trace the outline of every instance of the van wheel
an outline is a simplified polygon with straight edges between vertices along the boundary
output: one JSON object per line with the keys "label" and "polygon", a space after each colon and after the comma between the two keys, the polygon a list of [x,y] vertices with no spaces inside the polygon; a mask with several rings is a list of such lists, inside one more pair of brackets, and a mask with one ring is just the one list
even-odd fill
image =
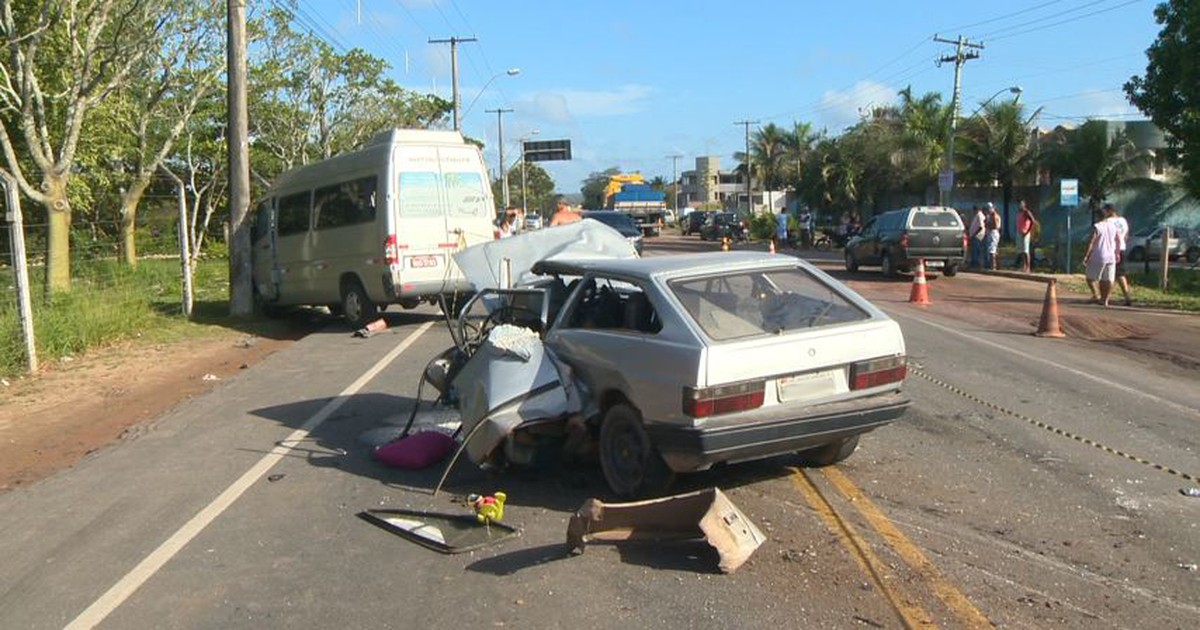
{"label": "van wheel", "polygon": [[599,457],[606,481],[615,494],[623,498],[631,498],[655,496],[664,493],[673,481],[674,475],[653,445],[643,426],[639,413],[633,407],[622,403],[611,407],[605,415],[601,426],[599,446]]}
{"label": "van wheel", "polygon": [[858,262],[854,254],[850,249],[846,249],[844,254],[845,264],[845,269],[850,272],[855,272],[858,270],[859,266]]}
{"label": "van wheel", "polygon": [[882,274],[886,277],[895,277],[897,274],[897,269],[891,253],[887,252],[882,256],[881,266]]}
{"label": "van wheel", "polygon": [[283,309],[279,306],[267,300],[259,291],[257,287],[254,288],[254,301],[255,305],[258,309],[265,317],[273,319],[283,316]]}
{"label": "van wheel", "polygon": [[806,467],[822,467],[832,465],[848,458],[857,448],[860,436],[856,434],[851,437],[839,440],[811,449],[800,452],[800,460],[802,465]]}
{"label": "van wheel", "polygon": [[377,306],[370,300],[362,286],[357,280],[352,279],[342,283],[342,296],[341,305],[344,318],[352,328],[360,328],[376,318],[378,313]]}

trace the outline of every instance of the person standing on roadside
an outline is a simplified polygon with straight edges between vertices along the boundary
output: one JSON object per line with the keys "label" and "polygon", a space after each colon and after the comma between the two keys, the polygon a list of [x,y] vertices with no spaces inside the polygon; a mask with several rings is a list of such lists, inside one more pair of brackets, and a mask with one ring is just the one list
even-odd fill
{"label": "person standing on roadside", "polygon": [[[1115,275],[1117,241],[1118,237],[1116,223],[1103,219],[1093,225],[1092,235],[1084,255],[1086,281],[1092,296],[1092,302],[1101,304],[1107,308]],[[1097,293],[1096,283],[1100,285]]]}
{"label": "person standing on roadside", "polygon": [[1025,201],[1021,199],[1020,208],[1016,220],[1016,224],[1019,242],[1020,252],[1020,259],[1022,271],[1027,272],[1031,271],[1031,265],[1032,261],[1031,256],[1031,244],[1032,234],[1037,221],[1032,212],[1028,207]]}
{"label": "person standing on roadside", "polygon": [[808,207],[803,207],[798,216],[798,227],[800,234],[800,244],[805,250],[812,246],[813,224],[813,215]]}
{"label": "person standing on roadside", "polygon": [[512,236],[516,230],[517,211],[513,208],[507,209],[498,229],[498,234],[499,238],[506,238]]}
{"label": "person standing on roadside", "polygon": [[988,269],[996,270],[998,266],[998,249],[1002,224],[1000,215],[992,203],[988,202],[986,205],[985,218],[986,240],[986,264]]}
{"label": "person standing on roadside", "polygon": [[550,220],[551,227],[580,221],[582,218],[580,214],[572,209],[566,201],[565,196],[561,195],[557,195],[555,199],[556,203],[556,209]]}
{"label": "person standing on roadside", "polygon": [[1125,306],[1131,306],[1132,302],[1129,285],[1124,264],[1124,253],[1127,246],[1130,229],[1128,222],[1117,210],[1113,203],[1105,203],[1102,208],[1105,216],[1105,221],[1112,222],[1116,230],[1117,235],[1116,244],[1116,262],[1114,268],[1114,275],[1117,286],[1121,288]]}
{"label": "person standing on roadside", "polygon": [[780,208],[779,212],[775,217],[776,222],[775,239],[776,249],[781,249],[786,246],[788,239],[788,231],[789,217],[786,206]]}
{"label": "person standing on roadside", "polygon": [[968,231],[970,251],[970,266],[973,268],[982,268],[984,239],[986,238],[986,232],[984,226],[985,216],[979,205],[973,206],[972,217],[969,226]]}

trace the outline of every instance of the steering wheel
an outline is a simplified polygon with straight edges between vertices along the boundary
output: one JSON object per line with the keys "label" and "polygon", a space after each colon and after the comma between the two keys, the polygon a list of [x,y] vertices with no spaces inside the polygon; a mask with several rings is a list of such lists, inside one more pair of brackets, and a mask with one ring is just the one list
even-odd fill
{"label": "steering wheel", "polygon": [[496,326],[503,324],[521,325],[540,333],[541,324],[539,315],[528,308],[517,306],[506,305],[491,311],[479,324],[469,321],[463,321],[463,327],[464,351],[469,355],[473,354]]}

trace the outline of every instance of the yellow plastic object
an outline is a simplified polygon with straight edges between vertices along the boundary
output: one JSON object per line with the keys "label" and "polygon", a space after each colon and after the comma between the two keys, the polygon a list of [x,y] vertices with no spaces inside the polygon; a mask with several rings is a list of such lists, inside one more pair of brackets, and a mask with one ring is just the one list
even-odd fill
{"label": "yellow plastic object", "polygon": [[504,506],[506,499],[506,493],[497,491],[494,495],[477,497],[472,504],[478,521],[485,524],[502,521],[504,514]]}

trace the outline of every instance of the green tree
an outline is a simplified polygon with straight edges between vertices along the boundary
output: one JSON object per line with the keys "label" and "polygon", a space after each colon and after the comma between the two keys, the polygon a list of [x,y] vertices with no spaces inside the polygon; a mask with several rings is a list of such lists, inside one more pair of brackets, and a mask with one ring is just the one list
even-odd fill
{"label": "green tree", "polygon": [[[522,171],[522,166],[519,162],[509,173],[510,201],[513,207],[528,208],[529,212],[548,215],[554,204],[555,183],[546,170],[534,162],[526,162]],[[498,178],[491,183],[495,199],[502,199],[501,180]],[[527,202],[522,194],[528,194]],[[521,185],[524,177],[524,186]]]}
{"label": "green tree", "polygon": [[603,171],[591,173],[584,181],[581,190],[583,198],[582,204],[584,208],[595,209],[599,209],[604,207],[604,191],[608,184],[611,176],[619,174],[621,172],[619,167],[612,167]]}
{"label": "green tree", "polygon": [[899,112],[901,126],[900,147],[903,152],[903,166],[907,174],[907,180],[910,190],[924,191],[935,183],[944,159],[946,134],[948,129],[950,110],[949,105],[942,105],[940,93],[928,92],[919,97],[914,96],[911,85],[898,93],[901,98]]}
{"label": "green tree", "polygon": [[1107,124],[1103,121],[1089,121],[1075,129],[1070,129],[1054,136],[1044,155],[1043,161],[1055,172],[1065,177],[1073,177],[1079,180],[1080,191],[1085,197],[1092,212],[1094,221],[1098,219],[1101,203],[1115,191],[1135,184],[1138,180],[1135,176],[1138,166],[1149,158],[1147,154],[1138,151],[1123,131],[1116,133],[1110,139]]}
{"label": "green tree", "polygon": [[0,115],[0,148],[4,153],[4,170],[25,196],[44,208],[48,222],[46,284],[49,293],[70,290],[70,233],[72,207],[68,196],[88,115],[130,77],[148,55],[157,50],[168,26],[161,3],[144,0],[79,0],[68,3],[57,0],[0,0]]}
{"label": "green tree", "polygon": [[787,185],[799,190],[805,166],[814,144],[818,137],[813,131],[811,124],[807,122],[794,122],[792,129],[785,131],[781,140],[782,177]]}
{"label": "green tree", "polygon": [[1003,199],[1004,225],[1012,225],[1009,210],[1012,198],[1012,190],[1015,182],[1032,174],[1036,165],[1036,153],[1033,149],[1031,122],[1036,113],[1026,118],[1021,104],[1014,100],[990,103],[984,107],[982,114],[967,120],[962,131],[956,139],[959,153],[958,162],[962,180],[982,185],[990,185],[997,181],[1003,189]]}
{"label": "green tree", "polygon": [[1189,0],[1169,0],[1158,5],[1154,10],[1155,19],[1162,27],[1158,37],[1146,52],[1148,59],[1145,76],[1134,76],[1123,86],[1130,102],[1151,118],[1156,125],[1168,133],[1182,167],[1184,188],[1195,198],[1200,198],[1200,94],[1200,26],[1200,3]]}

